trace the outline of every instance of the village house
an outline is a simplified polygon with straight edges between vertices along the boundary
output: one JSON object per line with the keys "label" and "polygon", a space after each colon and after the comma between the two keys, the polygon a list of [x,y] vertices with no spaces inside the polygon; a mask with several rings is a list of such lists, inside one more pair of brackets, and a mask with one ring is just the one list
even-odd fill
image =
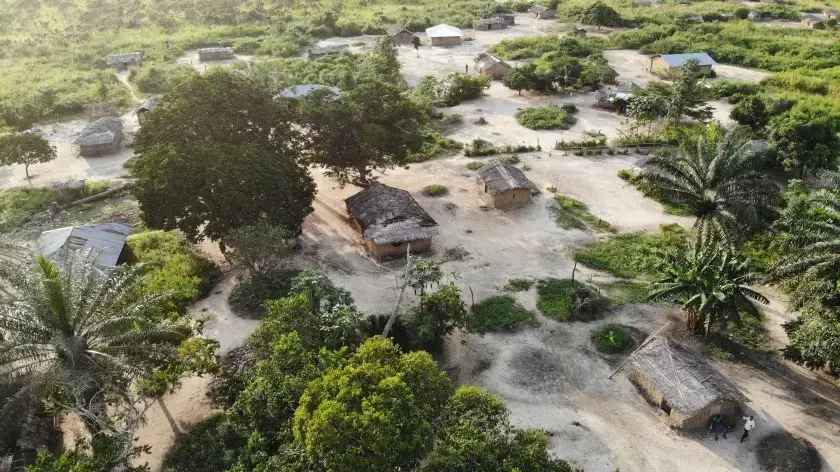
{"label": "village house", "polygon": [[152,95],[143,102],[138,108],[135,112],[136,116],[138,117],[138,121],[142,124],[144,117],[147,112],[152,111],[157,108],[160,99],[160,95]]}
{"label": "village house", "polygon": [[587,33],[586,29],[579,28],[575,26],[572,26],[569,30],[568,34],[573,37],[582,38],[586,37]]}
{"label": "village house", "polygon": [[473,29],[482,31],[495,30],[503,29],[507,27],[507,24],[497,17],[488,18],[477,20],[473,22]]}
{"label": "village house", "polygon": [[378,183],[374,183],[367,188],[345,199],[346,206],[351,224],[362,236],[366,247],[371,256],[378,260],[405,255],[408,250],[413,254],[430,250],[433,236],[438,233],[437,224],[407,191]]}
{"label": "village house", "polygon": [[118,152],[120,150],[123,136],[123,124],[119,117],[103,117],[87,125],[72,143],[79,146],[79,152],[81,156],[91,157]]}
{"label": "village house", "polygon": [[513,68],[499,57],[485,52],[483,52],[474,59],[475,64],[474,67],[475,72],[488,76],[495,80],[499,80]]}
{"label": "village house", "polygon": [[396,43],[406,45],[412,44],[413,40],[416,36],[416,35],[404,27],[399,25],[394,25],[386,29],[386,31],[389,37],[393,39]]}
{"label": "village house", "polygon": [[617,85],[600,89],[595,92],[596,103],[596,107],[602,108],[615,111],[619,113],[625,113],[627,105],[635,90],[639,87],[631,81],[619,81]]}
{"label": "village house", "polygon": [[198,49],[199,61],[204,62],[212,61],[229,60],[235,59],[233,48],[229,47],[209,47]]}
{"label": "village house", "polygon": [[447,24],[440,24],[426,29],[425,31],[430,40],[431,46],[449,46],[460,45],[462,41],[463,35],[462,31],[458,28]]}
{"label": "village house", "polygon": [[338,45],[333,45],[314,47],[309,49],[307,56],[309,59],[313,59],[330,55],[334,55],[339,54],[344,51],[348,46],[344,44],[340,44]]}
{"label": "village house", "polygon": [[535,186],[525,175],[522,170],[512,165],[497,162],[493,162],[479,169],[476,183],[483,201],[490,207],[502,210],[508,210],[526,205],[531,202],[532,192]]}
{"label": "village house", "polygon": [[556,18],[556,10],[544,6],[538,5],[534,5],[528,9],[528,12],[532,14],[535,18],[540,19],[551,19]]}
{"label": "village house", "polygon": [[129,52],[123,53],[113,54],[106,56],[106,62],[109,67],[115,67],[119,69],[126,69],[132,66],[141,64],[144,56],[142,52]]}
{"label": "village house", "polygon": [[679,72],[688,61],[697,61],[702,74],[708,76],[712,75],[712,67],[717,63],[705,52],[697,53],[674,54],[662,55],[656,55],[651,58],[651,64],[650,69],[651,73],[668,76]]}
{"label": "village house", "polygon": [[91,251],[98,256],[96,267],[100,272],[113,268],[129,259],[130,253],[126,240],[131,231],[131,226],[124,223],[104,223],[95,225],[71,226],[42,232],[37,241],[38,253],[53,261],[60,261],[67,257],[69,251]]}
{"label": "village house", "polygon": [[630,378],[647,400],[667,414],[671,426],[684,429],[707,428],[713,416],[719,414],[732,421],[740,409],[737,390],[724,378],[691,352],[675,344],[669,343],[665,337],[656,337],[634,354],[630,359],[631,369]]}
{"label": "village house", "polygon": [[827,20],[822,16],[811,14],[803,15],[801,22],[802,24],[812,29],[821,30],[827,28],[825,23]]}
{"label": "village house", "polygon": [[509,26],[513,26],[515,25],[515,21],[516,15],[513,13],[502,13],[500,14],[496,14],[495,17],[500,19],[505,25]]}

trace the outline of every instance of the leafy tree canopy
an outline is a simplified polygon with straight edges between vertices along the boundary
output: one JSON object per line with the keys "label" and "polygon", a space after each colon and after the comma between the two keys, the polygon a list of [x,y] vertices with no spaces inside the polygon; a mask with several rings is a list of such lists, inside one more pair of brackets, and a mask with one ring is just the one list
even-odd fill
{"label": "leafy tree canopy", "polygon": [[25,166],[25,171],[27,179],[29,178],[29,165],[50,162],[56,158],[56,149],[45,139],[34,133],[26,132],[28,133],[8,134],[0,136],[0,166],[6,166],[19,164]]}
{"label": "leafy tree canopy", "polygon": [[581,13],[579,18],[582,23],[592,25],[596,25],[600,31],[602,26],[620,26],[622,22],[620,15],[611,7],[600,1],[596,1],[585,8]]}
{"label": "leafy tree canopy", "polygon": [[835,169],[840,155],[840,139],[837,135],[838,129],[831,116],[824,114],[820,109],[814,110],[797,105],[789,112],[773,119],[770,124],[768,135],[771,147],[777,154],[780,162],[787,170],[798,169],[802,178],[808,170],[816,171],[824,169]]}

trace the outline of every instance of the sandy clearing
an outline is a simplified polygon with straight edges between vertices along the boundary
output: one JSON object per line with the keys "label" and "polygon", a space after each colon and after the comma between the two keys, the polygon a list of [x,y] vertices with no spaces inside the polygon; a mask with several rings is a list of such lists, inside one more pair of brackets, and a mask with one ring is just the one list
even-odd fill
{"label": "sandy clearing", "polygon": [[236,54],[234,59],[228,60],[209,61],[203,62],[199,60],[198,50],[187,50],[180,56],[176,59],[176,63],[192,66],[199,73],[205,72],[209,67],[216,66],[229,66],[237,61],[244,61],[249,62],[255,59],[254,56]]}
{"label": "sandy clearing", "polygon": [[[650,66],[650,57],[633,50],[607,50],[603,52],[613,68],[619,73],[619,77],[631,80],[640,86],[645,86],[650,80],[659,80],[656,76],[646,73]],[[713,67],[717,74],[717,78],[709,80],[742,80],[750,82],[759,82],[770,74],[763,71],[724,64],[719,64]]]}

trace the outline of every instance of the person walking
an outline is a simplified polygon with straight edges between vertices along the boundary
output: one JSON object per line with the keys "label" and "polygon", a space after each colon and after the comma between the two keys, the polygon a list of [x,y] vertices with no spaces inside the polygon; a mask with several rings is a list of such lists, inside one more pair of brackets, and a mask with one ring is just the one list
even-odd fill
{"label": "person walking", "polygon": [[719,413],[712,418],[712,427],[714,431],[715,441],[718,441],[719,434],[723,434],[722,435],[725,440],[727,438],[725,425],[724,425],[722,416]]}
{"label": "person walking", "polygon": [[744,432],[740,441],[741,443],[748,438],[750,432],[755,426],[754,416],[750,415],[751,416],[742,418],[746,421],[744,427]]}

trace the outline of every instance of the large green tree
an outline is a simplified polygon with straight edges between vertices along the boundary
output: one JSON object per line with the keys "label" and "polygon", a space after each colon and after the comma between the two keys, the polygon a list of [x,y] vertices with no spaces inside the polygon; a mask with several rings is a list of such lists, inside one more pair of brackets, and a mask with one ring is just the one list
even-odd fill
{"label": "large green tree", "polygon": [[423,141],[423,128],[426,112],[407,97],[398,86],[385,83],[375,84],[363,84],[339,96],[329,93],[311,93],[300,101],[301,115],[311,141],[309,151],[309,162],[327,169],[325,173],[341,185],[349,183],[368,184],[372,170],[386,170],[405,163],[408,156],[421,148]]}
{"label": "large green tree", "polygon": [[422,296],[420,306],[411,314],[410,323],[415,329],[420,342],[430,350],[437,350],[441,348],[445,337],[457,328],[466,326],[468,321],[468,313],[465,305],[461,298],[461,290],[453,284],[447,284],[442,286],[436,291],[430,294]]}
{"label": "large green tree", "polygon": [[300,400],[300,405],[295,413],[294,430],[296,441],[304,446],[307,456],[315,466],[329,472],[364,472],[372,470],[412,470],[433,446],[436,421],[452,392],[451,380],[437,366],[429,354],[424,352],[403,354],[387,339],[376,337],[368,340],[357,351],[344,368],[330,371],[309,385]]}
{"label": "large green tree", "polygon": [[50,162],[57,157],[56,148],[43,138],[35,133],[25,132],[27,133],[9,134],[0,136],[0,166],[18,165],[24,165],[27,179],[30,179],[29,170],[30,165],[34,164]]}
{"label": "large green tree", "polygon": [[156,110],[147,114],[134,142],[137,154],[131,173],[137,178],[135,190],[146,225],[153,228],[181,230],[190,241],[206,238],[218,241],[224,250],[224,237],[237,228],[263,223],[285,228],[293,233],[299,232],[304,217],[312,211],[315,185],[307,169],[299,163],[306,139],[294,122],[293,108],[285,101],[275,102],[270,93],[245,78],[230,72],[214,70],[186,81],[164,97]]}
{"label": "large green tree", "polygon": [[761,294],[749,287],[759,280],[759,274],[753,273],[747,260],[740,257],[729,248],[709,241],[705,241],[698,244],[693,244],[668,254],[662,265],[663,276],[653,284],[648,299],[674,302],[680,304],[686,315],[686,325],[691,332],[708,334],[712,327],[727,321],[739,322],[742,312],[752,316],[760,315],[752,301],[767,304],[768,300]]}
{"label": "large green tree", "polygon": [[619,26],[622,20],[619,14],[611,7],[600,1],[596,1],[585,8],[581,13],[579,18],[582,23],[592,25],[596,25],[599,31],[602,26]]}
{"label": "large green tree", "polygon": [[814,171],[836,168],[840,152],[840,139],[837,134],[838,130],[831,117],[827,115],[821,110],[812,110],[802,107],[795,107],[791,111],[775,118],[770,123],[768,136],[771,149],[777,153],[779,161],[787,170],[799,170],[800,178],[804,177],[809,170]]}
{"label": "large green tree", "polygon": [[700,121],[708,121],[712,116],[712,107],[707,103],[711,95],[710,89],[706,86],[705,79],[700,71],[698,61],[689,59],[682,67],[673,84],[655,81],[650,83],[646,93],[659,97],[666,105],[666,116],[678,125],[684,116]]}
{"label": "large green tree", "polygon": [[706,239],[716,237],[732,241],[759,228],[774,216],[776,207],[780,199],[778,188],[760,168],[750,151],[750,137],[742,128],[727,130],[717,125],[712,125],[700,136],[687,138],[676,152],[664,152],[651,156],[643,162],[641,175],[666,201],[683,205],[689,208],[696,217],[695,228],[700,236]]}
{"label": "large green tree", "polygon": [[178,360],[178,347],[190,336],[191,330],[182,323],[158,321],[168,293],[137,296],[143,280],[140,266],[122,266],[101,275],[95,267],[99,255],[70,251],[62,263],[53,263],[40,256],[34,261],[27,258],[5,260],[0,270],[0,277],[7,293],[0,301],[0,387],[11,390],[12,394],[0,409],[0,423],[4,430],[34,402],[47,401],[58,409],[77,413],[91,432],[117,430],[106,406],[122,403],[141,380],[149,380],[154,371]]}

